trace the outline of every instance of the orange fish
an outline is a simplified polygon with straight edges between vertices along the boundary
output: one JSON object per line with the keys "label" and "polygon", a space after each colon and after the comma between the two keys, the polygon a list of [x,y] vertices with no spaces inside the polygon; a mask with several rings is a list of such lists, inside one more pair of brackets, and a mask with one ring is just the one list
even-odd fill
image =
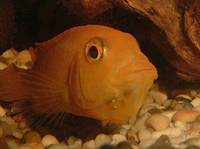
{"label": "orange fish", "polygon": [[136,39],[128,33],[124,33],[109,27],[98,25],[85,25],[87,26],[74,27],[45,42],[36,44],[36,48],[30,50],[35,65],[29,70],[20,69],[12,65],[5,69],[0,71],[0,99],[9,102],[24,99],[30,100],[35,110],[42,113],[54,113],[65,112],[74,114],[79,116],[90,117],[101,120],[107,120],[111,121],[118,120],[124,120],[134,115],[136,115],[140,107],[147,92],[157,77],[157,72],[155,67],[150,63],[148,59],[140,50]]}

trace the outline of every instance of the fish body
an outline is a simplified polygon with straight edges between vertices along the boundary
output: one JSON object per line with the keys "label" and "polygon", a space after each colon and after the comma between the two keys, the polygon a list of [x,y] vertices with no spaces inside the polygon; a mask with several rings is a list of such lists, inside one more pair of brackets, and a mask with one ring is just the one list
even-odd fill
{"label": "fish body", "polygon": [[124,33],[109,27],[98,25],[86,25],[72,28],[45,42],[41,43],[37,43],[35,49],[31,48],[30,50],[34,64],[31,70],[25,70],[11,66],[3,70],[0,70],[0,99],[7,101],[16,101],[22,99],[27,99],[32,102],[35,110],[40,112],[51,113],[68,112],[80,116],[90,117],[102,120],[124,120],[136,114],[141,106],[142,103],[147,92],[157,77],[157,72],[155,67],[150,63],[148,59],[140,50],[136,39],[128,33]]}

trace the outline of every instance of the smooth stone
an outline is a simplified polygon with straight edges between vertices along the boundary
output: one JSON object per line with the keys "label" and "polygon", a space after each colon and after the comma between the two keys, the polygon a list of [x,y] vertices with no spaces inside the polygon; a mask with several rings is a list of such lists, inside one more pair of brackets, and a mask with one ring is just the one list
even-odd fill
{"label": "smooth stone", "polygon": [[19,139],[22,139],[23,135],[22,130],[18,129],[14,129],[12,133],[13,136]]}
{"label": "smooth stone", "polygon": [[161,135],[157,140],[156,142],[161,142],[166,144],[170,144],[170,140],[169,136],[165,135]]}
{"label": "smooth stone", "polygon": [[89,149],[93,149],[96,148],[95,141],[93,140],[89,140],[91,141],[88,141],[83,144],[83,148]]}
{"label": "smooth stone", "polygon": [[138,117],[134,116],[132,117],[128,120],[129,124],[134,125],[136,121],[137,118]]}
{"label": "smooth stone", "polygon": [[29,50],[24,50],[20,52],[19,52],[16,58],[15,64],[18,68],[19,67],[26,64],[27,62],[32,61],[32,60]]}
{"label": "smooth stone", "polygon": [[128,130],[125,129],[125,128],[121,128],[123,129],[120,129],[119,134],[126,136],[128,131]]}
{"label": "smooth stone", "polygon": [[191,101],[191,104],[195,107],[200,106],[200,97],[197,96],[196,98]]}
{"label": "smooth stone", "polygon": [[131,145],[127,142],[123,141],[124,142],[120,142],[115,148],[116,149],[132,149]]}
{"label": "smooth stone", "polygon": [[[6,137],[5,139],[1,140],[2,141],[9,147],[7,148],[5,149],[18,149],[20,146],[20,140],[12,137]],[[0,141],[0,145],[2,145],[2,144]],[[2,149],[4,149],[3,146]]]}
{"label": "smooth stone", "polygon": [[163,102],[163,106],[166,108],[170,107],[172,103],[172,100],[166,100],[164,101]]}
{"label": "smooth stone", "polygon": [[177,137],[181,135],[182,133],[182,132],[181,128],[177,127],[169,127],[166,129],[158,131],[154,131],[152,134],[152,136],[156,139],[157,139],[162,135],[166,135],[170,137]]}
{"label": "smooth stone", "polygon": [[108,135],[104,134],[99,134],[95,139],[95,144],[96,148],[100,148],[102,146],[110,144],[112,140],[111,139]]}
{"label": "smooth stone", "polygon": [[162,105],[163,103],[163,101],[167,100],[167,95],[166,95],[163,93],[157,90],[151,90],[150,92],[152,95],[154,100],[157,104]]}
{"label": "smooth stone", "polygon": [[6,115],[6,111],[0,104],[0,117],[2,117]]}
{"label": "smooth stone", "polygon": [[41,140],[41,144],[45,147],[47,147],[51,145],[58,144],[59,143],[56,137],[52,135],[45,135]]}
{"label": "smooth stone", "polygon": [[190,146],[194,145],[195,146],[199,146],[200,148],[200,138],[191,138],[187,140],[182,143],[186,145],[186,146]]}
{"label": "smooth stone", "polygon": [[83,143],[81,139],[77,139],[73,145],[72,146],[77,148],[82,146]]}
{"label": "smooth stone", "polygon": [[35,131],[30,131],[26,133],[25,133],[22,138],[22,142],[25,143],[40,143],[41,141],[41,137],[39,133]]}
{"label": "smooth stone", "polygon": [[73,145],[76,141],[78,138],[74,136],[70,136],[67,141],[68,146],[69,145]]}
{"label": "smooth stone", "polygon": [[13,48],[9,48],[11,49],[6,50],[1,56],[7,59],[12,59],[16,58],[16,57],[18,53],[18,51],[17,51]]}
{"label": "smooth stone", "polygon": [[112,136],[112,140],[110,144],[112,145],[116,145],[121,142],[126,141],[127,141],[127,138],[124,136],[119,134],[115,134]]}
{"label": "smooth stone", "polygon": [[131,131],[132,130],[137,133],[139,131],[143,129],[147,129],[146,128],[145,122],[147,118],[151,116],[151,114],[150,113],[146,113],[136,121],[136,123],[131,127]]}
{"label": "smooth stone", "polygon": [[142,141],[147,140],[152,138],[152,135],[150,131],[146,129],[142,129],[144,130],[140,130],[138,133],[138,137],[140,141]]}
{"label": "smooth stone", "polygon": [[199,111],[186,110],[182,110],[177,112],[176,112],[173,117],[172,119],[175,123],[175,121],[190,122],[194,122],[195,121],[197,117],[200,113]]}
{"label": "smooth stone", "polygon": [[162,130],[166,129],[169,125],[170,124],[170,120],[165,116],[161,114],[154,114],[148,118],[145,123],[147,127],[148,127],[148,126],[153,128],[155,130]]}

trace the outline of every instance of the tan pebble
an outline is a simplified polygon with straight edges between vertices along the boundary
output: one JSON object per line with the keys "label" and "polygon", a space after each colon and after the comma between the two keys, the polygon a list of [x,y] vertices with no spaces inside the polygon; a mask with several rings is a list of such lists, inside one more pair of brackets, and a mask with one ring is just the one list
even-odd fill
{"label": "tan pebble", "polygon": [[19,128],[24,129],[28,128],[29,126],[29,124],[25,121],[21,121],[19,124]]}
{"label": "tan pebble", "polygon": [[41,137],[39,133],[35,131],[30,131],[26,133],[25,133],[23,137],[22,138],[22,142],[25,143],[40,143],[41,141]]}
{"label": "tan pebble", "polygon": [[101,146],[110,144],[111,142],[111,138],[107,135],[103,134],[99,134],[95,139],[95,144],[96,148],[100,148]]}
{"label": "tan pebble", "polygon": [[77,139],[73,145],[73,147],[77,147],[77,148],[82,146],[83,143],[81,139]]}
{"label": "tan pebble", "polygon": [[76,141],[78,138],[74,136],[70,136],[67,141],[68,146],[69,145],[73,145]]}
{"label": "tan pebble", "polygon": [[146,128],[145,122],[147,118],[151,116],[151,114],[149,113],[147,113],[145,114],[137,120],[135,124],[131,127],[132,130],[137,133],[139,131],[143,129],[147,129]]}
{"label": "tan pebble", "polygon": [[11,49],[6,50],[1,56],[7,59],[12,59],[16,57],[18,53],[18,51],[17,51],[13,48],[9,48]]}
{"label": "tan pebble", "polygon": [[0,117],[1,117],[5,116],[6,112],[6,111],[0,104]]}
{"label": "tan pebble", "polygon": [[19,52],[16,58],[15,66],[16,65],[18,67],[19,67],[26,64],[27,62],[32,61],[30,53],[28,50],[24,50],[20,52]]}
{"label": "tan pebble", "polygon": [[191,104],[195,107],[200,106],[200,97],[197,96],[196,98],[191,101]]}
{"label": "tan pebble", "polygon": [[152,136],[156,139],[157,139],[162,135],[166,135],[173,138],[173,137],[177,137],[181,135],[183,131],[182,132],[181,128],[177,127],[169,127],[166,129],[158,131],[154,131],[152,134]]}
{"label": "tan pebble", "polygon": [[162,105],[163,103],[163,101],[167,100],[167,95],[166,95],[163,93],[159,91],[155,90],[151,90],[150,92],[152,95],[154,100],[157,104]]}
{"label": "tan pebble", "polygon": [[2,62],[0,62],[0,70],[2,70],[6,68],[7,66],[8,68],[8,65]]}
{"label": "tan pebble", "polygon": [[18,129],[14,129],[12,133],[13,136],[19,139],[22,139],[23,135],[22,130]]}
{"label": "tan pebble", "polygon": [[152,135],[150,131],[146,129],[142,129],[144,130],[140,130],[138,133],[138,136],[140,141],[147,140],[152,138]]}
{"label": "tan pebble", "polygon": [[138,144],[139,143],[139,139],[137,134],[132,130],[129,130],[127,134],[127,138],[128,142],[130,142],[132,144]]}
{"label": "tan pebble", "polygon": [[110,144],[112,145],[116,145],[121,142],[126,141],[127,141],[127,138],[124,136],[119,134],[115,134],[112,136],[112,140]]}
{"label": "tan pebble", "polygon": [[177,112],[176,112],[173,117],[172,119],[175,123],[175,121],[190,122],[194,122],[195,121],[197,117],[200,113],[199,111],[186,110],[182,110]]}
{"label": "tan pebble", "polygon": [[[7,146],[8,144],[9,149],[18,149],[20,146],[20,140],[13,137],[7,137],[2,141],[6,142]],[[0,145],[1,145],[1,144],[0,143]]]}
{"label": "tan pebble", "polygon": [[86,149],[95,149],[96,148],[95,143],[95,141],[93,140],[89,140],[91,141],[88,141],[83,144],[83,148]]}
{"label": "tan pebble", "polygon": [[5,122],[10,125],[14,125],[15,123],[15,121],[10,117],[1,117],[0,120]]}
{"label": "tan pebble", "polygon": [[151,127],[155,130],[162,130],[166,129],[169,125],[170,124],[170,120],[165,116],[161,114],[154,114],[148,118],[145,123],[147,126]]}
{"label": "tan pebble", "polygon": [[47,147],[51,145],[58,144],[59,143],[56,137],[52,135],[44,135],[46,136],[42,137],[41,142],[44,147]]}
{"label": "tan pebble", "polygon": [[200,111],[200,106],[197,106],[192,109],[194,111]]}
{"label": "tan pebble", "polygon": [[172,104],[172,100],[164,100],[163,102],[163,106],[166,108],[170,106]]}
{"label": "tan pebble", "polygon": [[149,92],[148,91],[143,102],[142,106],[148,104],[154,103],[154,100],[152,94]]}
{"label": "tan pebble", "polygon": [[123,128],[121,128],[119,132],[119,134],[126,136],[126,135],[128,131],[127,129]]}

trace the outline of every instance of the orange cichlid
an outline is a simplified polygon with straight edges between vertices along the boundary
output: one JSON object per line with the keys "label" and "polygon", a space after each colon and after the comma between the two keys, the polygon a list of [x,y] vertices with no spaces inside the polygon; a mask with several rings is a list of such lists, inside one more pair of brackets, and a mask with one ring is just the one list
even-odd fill
{"label": "orange cichlid", "polygon": [[150,63],[148,59],[140,50],[136,39],[128,33],[124,33],[109,27],[98,25],[85,25],[87,26],[74,27],[45,42],[36,44],[36,48],[30,50],[34,64],[31,70],[20,69],[11,64],[8,68],[0,71],[0,99],[8,102],[13,101],[17,101],[22,99],[26,99],[31,101],[35,110],[42,113],[54,113],[65,112],[74,114],[80,116],[89,117],[101,120],[107,120],[111,121],[118,120],[124,120],[136,115],[144,99],[147,92],[150,88],[157,77],[157,72],[155,67]]}

